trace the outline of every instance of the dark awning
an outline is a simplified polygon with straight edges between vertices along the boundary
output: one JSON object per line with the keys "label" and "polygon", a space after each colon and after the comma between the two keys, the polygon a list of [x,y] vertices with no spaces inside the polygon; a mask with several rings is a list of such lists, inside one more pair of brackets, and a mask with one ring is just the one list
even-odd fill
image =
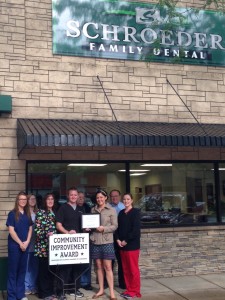
{"label": "dark awning", "polygon": [[147,147],[162,146],[194,146],[221,147],[225,146],[225,124],[201,124],[203,125],[188,123],[155,123],[145,122],[99,121],[77,120],[35,119],[18,119],[17,135],[18,143],[18,153],[25,147],[54,146],[132,146]]}

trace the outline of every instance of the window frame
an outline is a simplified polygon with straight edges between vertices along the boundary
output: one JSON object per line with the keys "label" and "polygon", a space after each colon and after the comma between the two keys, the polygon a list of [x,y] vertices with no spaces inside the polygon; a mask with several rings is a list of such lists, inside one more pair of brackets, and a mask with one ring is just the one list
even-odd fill
{"label": "window frame", "polygon": [[[220,196],[220,176],[219,165],[225,162],[225,161],[221,160],[222,161],[214,160],[168,160],[138,160],[127,161],[119,160],[108,160],[94,161],[86,160],[81,163],[107,163],[107,164],[118,163],[124,164],[125,168],[125,191],[129,193],[131,190],[131,185],[130,187],[131,182],[129,173],[130,169],[130,165],[133,163],[157,163],[161,164],[166,163],[170,163],[174,164],[179,163],[194,163],[198,164],[205,163],[209,163],[213,164],[214,168],[214,182],[215,192],[214,192],[216,204],[216,222],[208,223],[180,224],[161,224],[145,226],[144,228],[154,228],[177,227],[210,226],[225,225],[225,221],[222,221],[222,216]],[[46,161],[40,160],[26,160],[26,191],[28,191],[28,170],[29,164],[51,164],[55,163],[59,164],[72,163],[80,163],[80,161],[76,160],[65,160],[61,161],[57,160]]]}

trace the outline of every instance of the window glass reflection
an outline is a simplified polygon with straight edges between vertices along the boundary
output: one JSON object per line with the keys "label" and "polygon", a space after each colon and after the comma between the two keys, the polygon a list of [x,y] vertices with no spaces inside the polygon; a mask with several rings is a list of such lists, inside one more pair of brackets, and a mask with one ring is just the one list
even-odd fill
{"label": "window glass reflection", "polygon": [[[135,163],[129,163],[130,171],[130,191],[133,194],[135,206],[141,208],[142,226],[167,225],[191,224],[204,223],[213,223],[217,221],[216,214],[216,205],[214,179],[214,167],[212,163],[169,163],[165,164]],[[93,206],[95,192],[100,188],[104,189],[109,193],[112,189],[116,189],[120,190],[122,194],[126,192],[125,187],[129,186],[129,182],[125,182],[126,176],[125,167],[125,163],[86,164],[79,165],[72,163],[28,163],[28,193],[32,192],[36,195],[39,202],[46,193],[54,191],[57,200],[60,204],[66,202],[66,190],[72,186],[76,186],[78,190],[85,193],[85,201]],[[225,171],[220,171],[220,188],[222,215],[222,220],[225,221]],[[222,163],[220,168],[225,167]]]}
{"label": "window glass reflection", "polygon": [[[184,163],[162,164],[148,164],[132,163],[130,166],[130,175],[131,191],[134,196],[136,206],[141,208],[142,220],[142,225],[147,226],[155,224],[180,224],[207,223],[216,222],[215,207],[215,197],[213,165],[208,163]],[[135,169],[138,170],[139,175],[135,175]]]}
{"label": "window glass reflection", "polygon": [[219,170],[220,186],[219,184],[220,188],[220,191],[219,191],[221,203],[220,207],[221,211],[222,222],[225,222],[225,164],[221,164],[223,163],[219,164]]}
{"label": "window glass reflection", "polygon": [[61,204],[67,201],[66,192],[69,187],[74,186],[80,191],[85,192],[85,201],[91,205],[94,201],[94,196],[97,190],[101,188],[105,190],[109,193],[112,189],[119,189],[123,194],[125,191],[125,173],[117,171],[126,167],[124,163],[85,164],[65,163],[28,163],[28,192],[31,192],[38,196],[39,200],[47,193],[53,191],[56,196],[56,200]]}

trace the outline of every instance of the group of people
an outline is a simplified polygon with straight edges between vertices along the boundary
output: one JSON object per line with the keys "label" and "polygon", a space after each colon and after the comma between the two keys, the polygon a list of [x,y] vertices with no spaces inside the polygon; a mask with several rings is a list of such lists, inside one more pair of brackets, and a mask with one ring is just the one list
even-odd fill
{"label": "group of people", "polygon": [[[49,236],[56,234],[73,234],[85,232],[90,232],[90,257],[94,260],[99,288],[92,298],[96,299],[104,295],[105,280],[109,288],[110,299],[115,300],[113,268],[115,260],[117,257],[119,287],[126,290],[120,294],[124,299],[141,298],[140,285],[140,273],[138,261],[140,252],[140,215],[139,210],[133,207],[133,199],[130,193],[124,194],[121,202],[121,195],[119,190],[111,190],[110,195],[111,201],[108,201],[107,191],[98,190],[95,196],[96,203],[91,209],[85,202],[85,195],[74,187],[67,190],[67,203],[62,204],[56,212],[54,194],[49,193],[44,197],[41,210],[37,208],[35,195],[26,195],[23,191],[17,195],[14,209],[9,212],[6,224],[9,230],[8,243],[8,277],[7,288],[8,300],[27,300],[26,295],[38,293],[39,298],[47,300],[65,300],[64,290],[80,299],[85,295],[80,291],[81,287],[87,290],[92,290],[91,281],[91,262],[89,267],[76,264],[53,266],[49,266],[48,259]],[[100,226],[94,229],[80,228],[83,213],[94,213],[100,214]],[[59,280],[54,285],[56,276]]]}

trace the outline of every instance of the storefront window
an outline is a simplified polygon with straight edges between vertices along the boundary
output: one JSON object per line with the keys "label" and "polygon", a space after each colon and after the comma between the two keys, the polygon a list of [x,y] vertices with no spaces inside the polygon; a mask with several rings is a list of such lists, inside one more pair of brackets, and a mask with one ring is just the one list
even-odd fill
{"label": "storefront window", "polygon": [[57,200],[60,204],[66,202],[66,192],[69,187],[74,186],[80,191],[85,192],[86,201],[91,205],[94,200],[93,198],[97,190],[101,188],[105,190],[109,193],[112,189],[119,189],[123,194],[125,185],[125,174],[117,171],[124,168],[126,164],[120,163],[98,163],[100,164],[87,163],[89,164],[81,163],[28,163],[28,177],[27,179],[28,191],[33,193],[41,199],[45,194],[52,191],[55,193]]}
{"label": "storefront window", "polygon": [[220,208],[222,220],[222,222],[225,222],[225,164],[221,164],[223,163],[219,164],[219,176],[220,180],[219,189],[219,197],[221,201],[220,204]]}
{"label": "storefront window", "polygon": [[[69,187],[76,186],[78,190],[85,193],[86,201],[92,206],[94,202],[94,195],[99,188],[103,188],[109,193],[112,189],[116,189],[120,190],[122,194],[128,190],[134,195],[134,205],[141,209],[141,221],[143,227],[187,224],[203,224],[216,223],[219,219],[217,215],[217,210],[214,163],[165,163],[154,164],[146,162],[140,163],[85,163],[64,162],[62,163],[28,163],[27,184],[27,191],[36,194],[40,200],[47,192],[54,191],[59,204],[66,202],[66,192]],[[225,170],[225,165],[221,164],[219,169],[221,204],[217,207],[221,207],[222,222],[225,222]],[[129,169],[129,174],[126,175]]]}
{"label": "storefront window", "polygon": [[143,227],[155,224],[180,224],[209,223],[216,222],[216,208],[214,194],[215,194],[214,179],[213,164],[207,163],[180,163],[162,164],[140,163],[130,163],[130,179],[131,191],[134,195],[135,205],[141,208],[141,219]]}

